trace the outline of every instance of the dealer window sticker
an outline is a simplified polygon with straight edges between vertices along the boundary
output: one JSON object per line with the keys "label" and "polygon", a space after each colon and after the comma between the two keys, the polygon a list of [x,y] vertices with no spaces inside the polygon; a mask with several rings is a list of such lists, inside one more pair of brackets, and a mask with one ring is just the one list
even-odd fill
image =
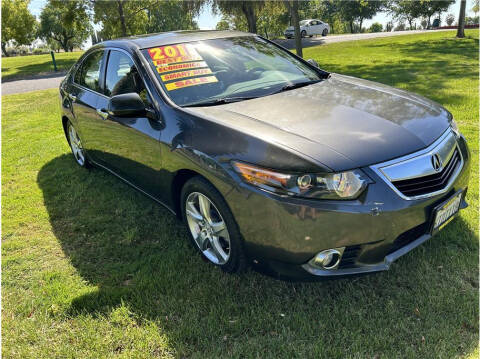
{"label": "dealer window sticker", "polygon": [[196,62],[189,62],[185,63],[173,64],[161,66],[157,66],[156,68],[158,73],[163,73],[181,70],[185,70],[197,68],[208,67],[208,66],[205,61],[198,61]]}
{"label": "dealer window sticker", "polygon": [[175,72],[167,74],[161,76],[162,81],[166,82],[183,78],[188,77],[192,77],[201,75],[212,74],[212,72],[210,68],[206,68],[204,69],[191,70],[185,71]]}
{"label": "dealer window sticker", "polygon": [[205,84],[219,82],[215,75],[199,77],[197,76],[213,74],[208,65],[194,47],[190,44],[177,44],[147,49],[152,61],[155,66],[157,71],[160,75],[162,82],[170,82],[165,84],[165,88],[169,91],[177,90],[187,87]]}
{"label": "dealer window sticker", "polygon": [[212,83],[218,82],[218,79],[214,76],[208,76],[204,77],[200,77],[182,80],[169,83],[165,84],[166,90],[171,91],[187,87],[199,85],[203,84]]}

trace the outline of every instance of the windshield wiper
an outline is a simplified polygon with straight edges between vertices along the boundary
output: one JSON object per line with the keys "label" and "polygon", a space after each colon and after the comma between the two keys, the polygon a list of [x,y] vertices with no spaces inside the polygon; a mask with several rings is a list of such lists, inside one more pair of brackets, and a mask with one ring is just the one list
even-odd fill
{"label": "windshield wiper", "polygon": [[272,94],[278,93],[294,89],[306,86],[320,82],[322,80],[310,80],[312,81],[307,81],[294,83],[290,83],[286,85],[285,85],[278,90],[273,92]]}
{"label": "windshield wiper", "polygon": [[257,96],[253,96],[249,97],[226,97],[213,99],[211,100],[194,103],[189,104],[182,106],[185,107],[195,107],[212,106],[230,103],[242,101],[257,98]]}

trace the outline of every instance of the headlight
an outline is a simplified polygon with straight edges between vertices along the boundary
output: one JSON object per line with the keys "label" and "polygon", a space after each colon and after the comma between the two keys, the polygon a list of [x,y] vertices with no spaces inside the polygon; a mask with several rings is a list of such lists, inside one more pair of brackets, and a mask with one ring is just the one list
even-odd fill
{"label": "headlight", "polygon": [[281,173],[241,162],[232,162],[233,167],[241,176],[244,181],[258,187],[277,194],[313,198],[336,199],[352,199],[356,198],[363,192],[370,180],[359,170],[355,170],[337,173],[313,174],[293,174]]}
{"label": "headlight", "polygon": [[453,130],[457,137],[461,136],[460,135],[460,132],[457,124],[455,120],[452,118],[450,122],[450,126],[452,130]]}

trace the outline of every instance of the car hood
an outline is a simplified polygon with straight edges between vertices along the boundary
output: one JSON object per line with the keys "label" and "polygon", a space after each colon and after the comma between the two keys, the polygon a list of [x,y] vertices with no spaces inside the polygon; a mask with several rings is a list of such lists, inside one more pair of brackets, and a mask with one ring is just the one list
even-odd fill
{"label": "car hood", "polygon": [[423,97],[377,83],[336,74],[332,74],[328,79],[312,85],[255,99],[217,106],[190,108],[193,112],[248,134],[289,149],[331,169],[337,171],[366,166],[399,157],[422,149],[430,145],[448,128],[451,115],[441,106]]}

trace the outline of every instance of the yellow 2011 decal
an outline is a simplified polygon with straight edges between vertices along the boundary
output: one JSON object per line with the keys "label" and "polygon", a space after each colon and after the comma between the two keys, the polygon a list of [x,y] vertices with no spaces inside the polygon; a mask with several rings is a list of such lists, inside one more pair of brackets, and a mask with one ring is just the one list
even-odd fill
{"label": "yellow 2011 decal", "polygon": [[196,50],[191,46],[187,44],[178,44],[176,45],[171,45],[153,48],[148,49],[148,52],[156,67],[168,64],[184,62],[190,61],[203,60]]}
{"label": "yellow 2011 decal", "polygon": [[171,83],[165,84],[166,89],[169,91],[175,90],[187,87],[205,84],[218,82],[218,79],[214,76],[207,76],[205,77],[195,78],[176,81]]}
{"label": "yellow 2011 decal", "polygon": [[161,76],[162,81],[166,82],[182,78],[210,74],[212,73],[211,69],[207,68],[205,69],[200,69],[183,71],[166,74]]}
{"label": "yellow 2011 decal", "polygon": [[208,67],[208,66],[205,61],[198,61],[196,62],[192,62],[176,64],[165,65],[156,67],[158,73],[162,73],[181,70],[186,70],[195,68]]}

